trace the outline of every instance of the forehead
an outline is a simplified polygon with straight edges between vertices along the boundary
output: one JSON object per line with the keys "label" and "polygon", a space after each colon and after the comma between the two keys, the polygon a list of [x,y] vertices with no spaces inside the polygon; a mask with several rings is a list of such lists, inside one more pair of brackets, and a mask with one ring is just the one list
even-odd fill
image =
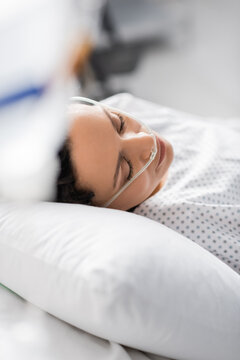
{"label": "forehead", "polygon": [[77,103],[73,103],[68,105],[68,114],[71,119],[72,124],[77,119],[81,117],[81,121],[86,121],[93,122],[97,120],[97,118],[103,120],[102,114],[103,112],[102,108],[99,103],[94,105],[92,104]]}
{"label": "forehead", "polygon": [[71,118],[71,124],[69,132],[69,137],[71,144],[71,158],[76,171],[79,182],[79,186],[89,188],[95,192],[97,201],[104,201],[110,197],[114,189],[112,188],[114,172],[118,156],[118,150],[115,131],[109,119],[103,110],[100,105],[93,105],[73,104],[69,106],[69,115]]}

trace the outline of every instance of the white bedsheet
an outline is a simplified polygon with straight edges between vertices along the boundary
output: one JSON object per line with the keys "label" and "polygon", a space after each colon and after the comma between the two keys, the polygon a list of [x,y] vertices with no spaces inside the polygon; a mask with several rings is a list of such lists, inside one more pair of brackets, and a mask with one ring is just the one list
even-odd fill
{"label": "white bedsheet", "polygon": [[58,319],[28,302],[14,293],[0,286],[0,360],[64,360],[68,359],[73,360],[166,360],[167,358],[150,354],[123,346],[119,344],[102,339],[85,332]]}

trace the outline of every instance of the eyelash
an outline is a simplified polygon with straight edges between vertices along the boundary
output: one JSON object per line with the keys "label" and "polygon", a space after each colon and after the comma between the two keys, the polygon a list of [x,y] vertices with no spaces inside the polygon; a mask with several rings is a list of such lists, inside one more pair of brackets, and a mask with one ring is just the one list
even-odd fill
{"label": "eyelash", "polygon": [[119,119],[121,123],[120,130],[119,129],[119,133],[120,135],[125,128],[125,122],[122,116],[123,115],[117,114]]}
{"label": "eyelash", "polygon": [[130,160],[124,159],[126,160],[128,164],[130,169],[129,174],[127,178],[127,180],[130,180],[132,178],[133,172],[133,168],[132,164]]}
{"label": "eyelash", "polygon": [[[132,178],[133,172],[133,168],[132,164],[130,160],[127,160],[124,156],[124,160],[128,163],[129,169],[129,174],[127,178],[127,180],[130,180]],[[122,116],[121,114],[117,114],[118,117],[121,123],[120,130],[119,129],[119,134],[121,134],[125,128],[125,121]]]}

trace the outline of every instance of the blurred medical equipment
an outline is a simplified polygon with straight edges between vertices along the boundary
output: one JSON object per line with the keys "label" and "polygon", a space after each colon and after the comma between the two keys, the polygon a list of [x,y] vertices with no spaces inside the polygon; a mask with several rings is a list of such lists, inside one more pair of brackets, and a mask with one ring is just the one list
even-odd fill
{"label": "blurred medical equipment", "polygon": [[75,1],[59,0],[37,0],[33,2],[29,0],[17,1],[11,0],[0,4],[0,29],[1,37],[0,48],[1,56],[0,79],[0,199],[23,199],[44,200],[51,199],[54,195],[56,178],[58,170],[57,151],[66,133],[68,126],[66,115],[66,106],[69,96],[73,95],[79,89],[73,74],[77,67],[83,64],[90,51],[91,43],[94,43],[98,29],[98,16],[104,1],[84,0]]}

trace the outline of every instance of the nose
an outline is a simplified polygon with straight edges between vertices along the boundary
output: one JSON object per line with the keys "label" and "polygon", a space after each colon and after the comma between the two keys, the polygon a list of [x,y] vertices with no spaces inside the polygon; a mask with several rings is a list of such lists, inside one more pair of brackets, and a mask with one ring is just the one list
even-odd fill
{"label": "nose", "polygon": [[124,151],[130,159],[135,159],[133,160],[139,161],[145,164],[149,159],[152,152],[154,148],[154,141],[153,137],[149,132],[141,131],[136,133],[135,132],[129,133],[123,138],[122,137]]}

